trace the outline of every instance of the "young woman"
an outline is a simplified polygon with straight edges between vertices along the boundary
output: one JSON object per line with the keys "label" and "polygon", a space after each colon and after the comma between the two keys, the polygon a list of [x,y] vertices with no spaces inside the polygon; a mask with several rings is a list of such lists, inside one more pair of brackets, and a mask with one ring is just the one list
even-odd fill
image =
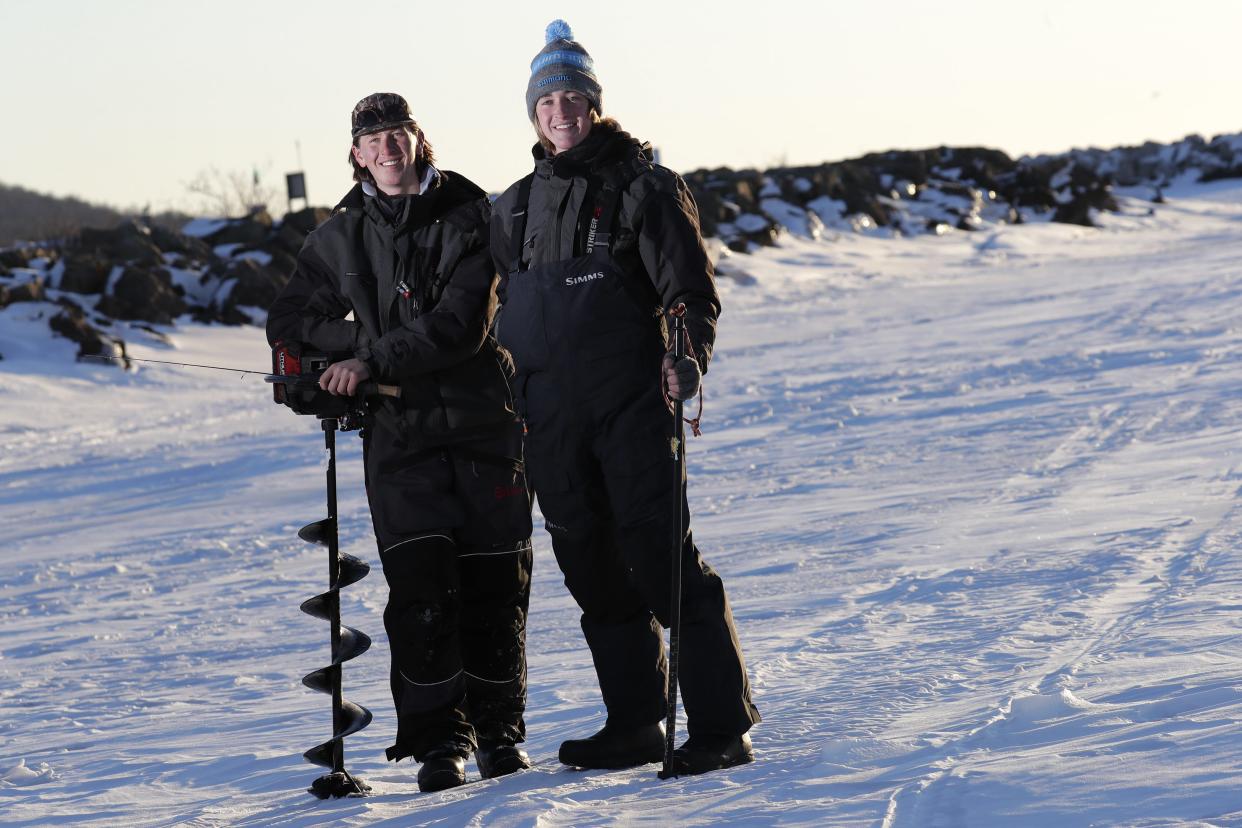
{"label": "young woman", "polygon": [[525,634],[532,559],[530,507],[521,458],[521,433],[506,382],[507,362],[489,335],[496,277],[488,252],[487,202],[482,191],[463,176],[435,168],[430,144],[399,94],[377,93],[361,100],[353,110],[350,158],[356,183],[327,221],[307,237],[293,277],[269,311],[268,340],[279,341],[335,355],[319,384],[332,394],[351,394],[367,379],[401,386],[401,398],[370,401],[363,435],[367,494],[390,598],[383,616],[392,652],[391,684],[397,715],[397,737],[387,756],[393,761],[412,756],[422,764],[417,779],[422,791],[442,790],[465,782],[464,761],[473,750],[483,777],[501,776],[530,766],[523,750],[526,685]]}
{"label": "young woman", "polygon": [[[529,474],[566,584],[583,611],[581,624],[594,661],[608,718],[602,730],[588,738],[565,741],[559,750],[562,763],[586,768],[622,768],[662,759],[667,667],[660,626],[670,617],[669,578],[678,493],[669,469],[673,424],[661,381],[676,399],[692,398],[711,355],[719,303],[692,196],[678,175],[653,163],[647,148],[602,115],[602,92],[590,57],[562,20],[548,26],[547,43],[533,61],[525,102],[537,135],[534,172],[509,188],[493,206],[491,252],[501,279],[497,337],[515,359],[514,392],[527,427],[526,454]],[[702,560],[688,530],[684,538],[680,684],[690,738],[674,753],[677,773],[692,774],[753,761],[748,729],[758,721],[731,612],[720,577]],[[693,355],[676,364],[669,352],[664,313],[682,303]]]}

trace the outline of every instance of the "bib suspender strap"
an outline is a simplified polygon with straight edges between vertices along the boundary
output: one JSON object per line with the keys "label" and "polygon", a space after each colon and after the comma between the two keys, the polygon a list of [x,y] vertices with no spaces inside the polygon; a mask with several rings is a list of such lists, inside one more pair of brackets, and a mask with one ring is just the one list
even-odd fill
{"label": "bib suspender strap", "polygon": [[592,244],[586,248],[586,252],[591,252],[596,247],[601,246],[606,249],[610,249],[612,230],[619,207],[621,193],[620,189],[608,184],[603,189],[595,235]]}
{"label": "bib suspender strap", "polygon": [[512,256],[508,273],[512,274],[520,271],[522,263],[522,252],[525,242],[525,237],[529,200],[534,173],[524,176],[519,185],[517,199],[512,212],[511,244]]}

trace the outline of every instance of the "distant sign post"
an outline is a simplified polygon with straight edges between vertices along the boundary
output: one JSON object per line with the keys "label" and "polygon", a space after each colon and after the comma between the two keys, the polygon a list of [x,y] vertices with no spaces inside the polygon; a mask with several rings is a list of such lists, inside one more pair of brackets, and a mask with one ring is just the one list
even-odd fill
{"label": "distant sign post", "polygon": [[295,172],[286,175],[287,193],[287,197],[289,205],[289,211],[292,212],[292,201],[296,198],[302,199],[304,203],[304,207],[309,207],[308,197],[307,197],[304,172]]}

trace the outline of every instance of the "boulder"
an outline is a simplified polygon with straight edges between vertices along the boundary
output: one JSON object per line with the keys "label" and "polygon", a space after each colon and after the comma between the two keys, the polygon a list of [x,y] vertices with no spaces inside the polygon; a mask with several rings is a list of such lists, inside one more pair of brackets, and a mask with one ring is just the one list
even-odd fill
{"label": "boulder", "polygon": [[1238,178],[1242,178],[1242,164],[1236,164],[1228,166],[1223,166],[1202,172],[1199,178],[1199,182],[1204,183],[1225,179]]}
{"label": "boulder", "polygon": [[10,285],[0,285],[0,309],[8,305],[19,302],[43,301],[47,298],[44,277],[35,277],[22,283]]}
{"label": "boulder", "polygon": [[273,220],[266,210],[257,210],[244,218],[230,220],[220,228],[206,236],[206,241],[213,246],[229,244],[250,245],[256,245],[265,241],[271,231]]}
{"label": "boulder", "polygon": [[221,307],[254,306],[266,308],[272,304],[290,277],[251,259],[240,259],[231,263],[223,278],[236,280]]}
{"label": "boulder", "polygon": [[143,321],[159,324],[171,324],[177,316],[187,312],[188,307],[179,290],[172,284],[170,274],[166,270],[132,266],[127,268],[113,287],[112,292],[102,297],[98,305],[98,311],[114,318]]}
{"label": "boulder", "polygon": [[66,257],[63,271],[57,284],[60,290],[84,294],[101,294],[105,289],[113,265],[103,256],[93,253],[75,252]]}
{"label": "boulder", "polygon": [[135,220],[130,220],[111,230],[83,229],[72,249],[80,253],[100,256],[117,263],[129,263],[145,265],[158,265],[163,263],[163,256],[160,250],[152,240],[150,228]]}
{"label": "boulder", "polygon": [[804,205],[823,194],[811,177],[802,174],[797,170],[792,170],[779,177],[777,182],[781,192],[781,198],[790,204]]}
{"label": "boulder", "polygon": [[[232,267],[232,262],[252,259],[265,268],[278,275],[281,279],[282,286],[295,269],[297,264],[296,255],[301,246],[291,252],[274,236],[260,244],[246,246],[233,251],[232,260],[225,270]],[[260,258],[250,257],[243,257],[243,253],[252,252],[262,254]]]}
{"label": "boulder", "polygon": [[730,174],[716,179],[716,183],[713,188],[723,201],[731,202],[743,213],[754,213],[758,211],[758,193],[762,186],[762,176],[755,170],[746,170]]}
{"label": "boulder", "polygon": [[292,275],[297,265],[296,255],[269,244],[263,249],[273,257],[266,267],[280,275],[282,287]]}
{"label": "boulder", "polygon": [[1025,207],[1032,208],[1039,212],[1055,209],[1059,203],[1050,181],[1056,169],[1064,164],[1025,162],[1020,164],[1013,170],[998,177],[995,189],[1000,197],[1015,207]]}
{"label": "boulder", "polygon": [[305,233],[285,222],[280,227],[272,238],[269,246],[277,246],[288,253],[295,254],[301,249],[306,237]]}
{"label": "boulder", "polygon": [[692,194],[699,212],[700,227],[702,235],[706,237],[715,236],[718,231],[718,225],[721,220],[722,205],[720,196],[712,190],[702,189],[696,191],[692,189]]}
{"label": "boulder", "polygon": [[869,216],[877,226],[886,227],[892,223],[891,211],[879,200],[878,195],[881,191],[880,184],[867,165],[860,163],[844,162],[833,166],[827,177],[826,194],[833,199],[845,202],[845,214],[861,214]]}
{"label": "boulder", "polygon": [[1095,225],[1092,216],[1092,211],[1118,211],[1118,206],[1108,186],[1100,186],[1075,192],[1071,200],[1058,206],[1053,217],[1054,222],[1076,224],[1090,227]]}
{"label": "boulder", "polygon": [[212,258],[212,247],[202,240],[168,228],[160,225],[154,225],[149,228],[151,241],[162,251],[166,254],[173,253],[180,254],[189,260],[207,261]]}
{"label": "boulder", "polygon": [[99,330],[88,321],[82,309],[72,302],[62,302],[62,309],[49,320],[49,326],[53,332],[80,345],[77,358],[98,355],[118,357],[122,360],[113,364],[130,367],[123,341]]}
{"label": "boulder", "polygon": [[222,308],[214,304],[206,307],[196,307],[191,310],[191,317],[197,322],[207,324],[218,323],[233,326],[254,324],[254,320],[242,310],[230,304]]}
{"label": "boulder", "polygon": [[0,250],[0,266],[6,270],[14,268],[24,268],[29,266],[29,262],[32,257],[31,252],[29,248],[10,248],[12,249]]}
{"label": "boulder", "polygon": [[1078,224],[1085,226],[1095,226],[1091,217],[1092,211],[1117,211],[1119,207],[1111,191],[1111,183],[1110,179],[1097,173],[1095,169],[1083,164],[1075,163],[1069,171],[1069,185],[1063,189],[1068,191],[1068,198],[1063,197],[1053,216],[1055,222]]}
{"label": "boulder", "polygon": [[296,212],[288,213],[282,221],[277,237],[282,245],[290,252],[296,254],[300,249],[307,235],[331,216],[331,211],[324,207],[308,207]]}
{"label": "boulder", "polygon": [[729,249],[741,252],[746,252],[751,244],[762,246],[775,246],[780,228],[768,216],[752,213],[744,213],[733,223],[728,245]]}

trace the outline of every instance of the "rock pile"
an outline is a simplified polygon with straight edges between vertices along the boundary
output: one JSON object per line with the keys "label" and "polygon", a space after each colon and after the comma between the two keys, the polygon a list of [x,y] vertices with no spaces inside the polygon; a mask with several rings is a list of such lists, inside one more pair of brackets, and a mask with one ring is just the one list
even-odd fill
{"label": "rock pile", "polygon": [[1146,187],[1151,198],[1160,201],[1162,190],[1176,181],[1208,181],[1242,176],[1242,134],[1205,139],[1194,135],[1172,144],[1147,143],[1140,146],[1083,150],[1014,159],[1002,152],[983,148],[941,148],[918,151],[891,151],[810,167],[784,167],[765,170],[698,170],[684,175],[698,203],[705,236],[716,236],[732,250],[745,252],[755,245],[772,245],[781,231],[818,239],[826,229],[903,235],[977,229],[988,224],[1051,221],[1091,226],[1100,211],[1117,211],[1113,187]]}
{"label": "rock pile", "polygon": [[781,230],[816,239],[827,229],[904,235],[945,232],[951,228],[971,231],[987,224],[1042,220],[1091,225],[1095,211],[1118,209],[1111,192],[1112,179],[1085,161],[1061,157],[1012,159],[1000,151],[981,148],[943,148],[919,151],[893,151],[815,166],[736,171],[725,169],[695,171],[685,176],[699,206],[705,235],[717,236],[734,251],[745,252],[753,245],[772,245]]}
{"label": "rock pile", "polygon": [[123,325],[168,325],[187,312],[198,321],[248,325],[262,315],[288,279],[295,266],[295,257],[307,234],[330,214],[326,208],[310,208],[286,216],[278,225],[262,211],[237,220],[194,220],[179,232],[130,220],[110,230],[86,229],[62,246],[27,246],[0,251],[0,308],[18,302],[54,302],[57,307],[48,317],[51,330],[78,343],[80,355],[124,356]]}
{"label": "rock pile", "polygon": [[[698,204],[704,233],[737,252],[775,243],[781,231],[818,239],[828,230],[901,235],[974,230],[991,224],[1051,221],[1091,226],[1099,212],[1119,210],[1113,187],[1138,187],[1155,202],[1172,182],[1242,177],[1242,138],[1241,134],[1205,139],[1192,135],[1176,143],[1084,150],[1014,159],[997,150],[969,147],[875,153],[855,159],[812,166],[749,170],[697,170],[684,176]],[[180,233],[130,220],[111,230],[86,230],[63,246],[28,246],[0,251],[0,308],[19,302],[54,302],[48,317],[52,330],[79,343],[79,355],[100,354],[124,357],[124,326],[167,325],[186,313],[199,321],[241,325],[256,322],[287,281],[306,235],[329,215],[325,208],[308,208],[276,222],[262,210],[239,220],[192,220]]]}

